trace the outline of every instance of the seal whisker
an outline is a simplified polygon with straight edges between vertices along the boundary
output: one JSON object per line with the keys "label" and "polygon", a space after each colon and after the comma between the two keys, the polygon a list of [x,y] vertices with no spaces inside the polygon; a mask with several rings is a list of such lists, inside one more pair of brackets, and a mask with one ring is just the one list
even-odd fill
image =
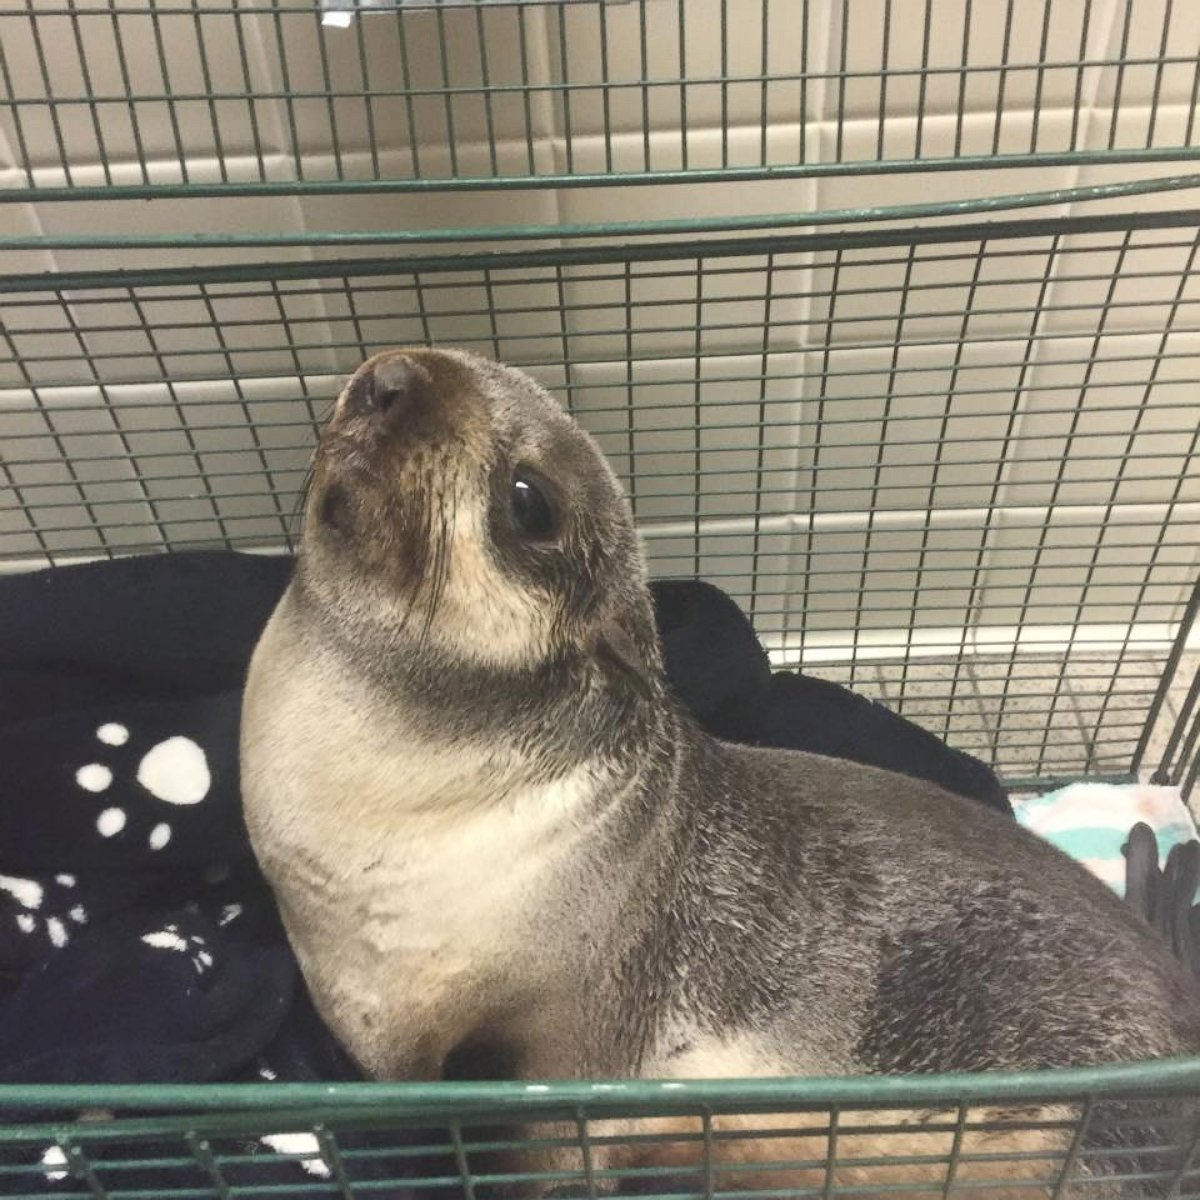
{"label": "seal whisker", "polygon": [[414,612],[418,607],[422,594],[428,585],[430,564],[432,560],[433,513],[430,498],[431,488],[423,477],[412,489],[413,503],[410,509],[402,514],[400,524],[403,535],[400,539],[401,551],[416,556],[419,546],[421,558],[419,565],[414,561],[413,568],[419,570],[419,576],[409,590],[400,620],[400,632],[407,631]]}
{"label": "seal whisker", "polygon": [[290,548],[298,539],[298,526],[306,510],[314,479],[316,460],[315,453],[309,462],[299,487],[285,526],[285,534]]}
{"label": "seal whisker", "polygon": [[[306,511],[314,480],[316,466],[321,453],[319,444],[310,457],[285,526],[285,533],[290,549],[297,540],[297,526]],[[325,404],[319,415],[313,419],[313,432],[319,441],[336,406],[336,399]]]}
{"label": "seal whisker", "polygon": [[[432,566],[429,576],[429,586],[421,639],[423,644],[427,639],[447,582],[451,521],[455,506],[452,499],[448,515],[446,502],[447,496],[445,486],[439,486],[437,490],[437,537],[432,539]],[[433,505],[430,505],[431,525],[433,512]]]}

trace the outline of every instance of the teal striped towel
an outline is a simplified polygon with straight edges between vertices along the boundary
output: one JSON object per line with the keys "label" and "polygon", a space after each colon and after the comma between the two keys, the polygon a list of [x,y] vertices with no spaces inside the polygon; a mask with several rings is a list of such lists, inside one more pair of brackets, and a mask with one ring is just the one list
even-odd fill
{"label": "teal striped towel", "polygon": [[1079,782],[1044,795],[1012,802],[1017,821],[1082,863],[1123,897],[1125,888],[1125,860],[1121,850],[1133,825],[1140,821],[1149,825],[1157,837],[1161,865],[1174,845],[1198,838],[1196,826],[1178,788],[1137,784],[1119,785]]}

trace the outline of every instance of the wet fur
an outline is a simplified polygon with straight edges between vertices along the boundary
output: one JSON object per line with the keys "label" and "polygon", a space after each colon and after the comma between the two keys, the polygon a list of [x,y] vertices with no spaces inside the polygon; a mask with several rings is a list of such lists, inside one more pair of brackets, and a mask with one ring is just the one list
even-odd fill
{"label": "wet fur", "polygon": [[[438,1078],[458,1046],[488,1044],[520,1078],[755,1076],[1038,1068],[1106,1063],[1192,1052],[1200,1045],[1200,1006],[1191,979],[1120,901],[1082,868],[1006,819],[910,778],[812,755],[723,745],[703,734],[666,692],[637,539],[625,499],[594,444],[524,375],[468,355],[410,351],[424,380],[401,420],[375,415],[348,389],[321,444],[297,575],[257,648],[246,694],[242,772],[248,824],[319,1008],[362,1066],[380,1078]],[[517,461],[540,469],[566,517],[553,546],[527,546],[505,522],[504,491]],[[1012,1132],[1009,1141],[1063,1158],[1065,1132]],[[722,1153],[743,1159],[760,1143],[724,1141]],[[605,1153],[614,1168],[638,1166],[628,1151]],[[676,1154],[680,1165],[695,1162],[695,1140]]]}

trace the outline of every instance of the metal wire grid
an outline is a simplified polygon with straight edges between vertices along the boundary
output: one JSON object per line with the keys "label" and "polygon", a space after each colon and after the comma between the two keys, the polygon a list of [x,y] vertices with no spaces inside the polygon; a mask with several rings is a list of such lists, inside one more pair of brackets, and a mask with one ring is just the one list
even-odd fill
{"label": "metal wire grid", "polygon": [[[499,1183],[568,1189],[567,1194],[774,1200],[779,1197],[986,1195],[998,1186],[1027,1186],[1031,1195],[1091,1195],[1086,1181],[1100,1170],[1148,1195],[1192,1195],[1199,1176],[1200,1131],[1185,1102],[1198,1096],[1195,1064],[1183,1063],[1017,1077],[771,1081],[683,1084],[568,1085],[483,1085],[213,1088],[198,1113],[193,1089],[143,1087],[133,1093],[93,1097],[107,1112],[74,1124],[58,1096],[84,1089],[44,1088],[0,1091],[0,1110],[27,1118],[23,1124],[0,1124],[0,1184],[6,1197],[68,1200],[83,1193],[104,1200],[136,1200],[169,1194],[175,1200],[221,1200],[255,1197],[488,1197]],[[512,1149],[555,1153],[554,1160],[505,1161],[497,1155]],[[614,1152],[624,1153],[625,1166],[610,1166]]]}
{"label": "metal wire grid", "polygon": [[[1159,765],[1153,776],[1153,783],[1180,786],[1185,797],[1190,796],[1200,776],[1200,659],[1192,667],[1190,681],[1161,752]],[[1200,611],[1200,580],[1197,581],[1183,619],[1184,627],[1194,628]],[[1182,647],[1176,646],[1166,665],[1165,674],[1175,679]],[[1187,682],[1186,673],[1181,673],[1182,682]],[[1161,704],[1161,696],[1156,698]]]}
{"label": "metal wire grid", "polygon": [[[1086,774],[1123,778],[1138,769],[1195,616],[1200,447],[1196,407],[1200,214],[1056,221],[708,243],[560,248],[395,261],[310,262],[135,273],[10,277],[0,307],[1,560],[20,564],[199,546],[290,548],[299,490],[322,414],[344,377],[364,356],[394,344],[462,344],[531,370],[596,434],[629,489],[655,574],[706,576],[740,600],[780,663],[817,667],[871,693],[881,689],[878,664],[900,662],[883,686],[898,709],[997,762],[1014,781]],[[1185,774],[1195,755],[1195,731],[1183,730],[1172,750]]]}
{"label": "metal wire grid", "polygon": [[[781,237],[768,218],[737,219],[763,235],[738,241],[575,246],[378,261],[368,232],[361,261],[284,261],[277,247],[338,241],[314,230],[259,243],[264,264],[229,267],[176,233],[140,239],[147,252],[119,274],[59,256],[60,275],[9,275],[0,308],[0,560],[17,566],[196,545],[278,550],[291,546],[297,493],[322,413],[343,375],[374,350],[406,341],[466,344],[532,370],[592,429],[628,483],[655,573],[710,577],[738,597],[781,663],[802,663],[849,683],[996,763],[1015,787],[1080,776],[1131,779],[1147,761],[1154,726],[1170,726],[1155,778],[1191,787],[1200,771],[1200,679],[1187,652],[1200,605],[1196,267],[1200,214],[1186,213]],[[0,201],[541,187],[1194,159],[1198,27],[1189,5],[1118,3],[1108,39],[1092,0],[1020,0],[942,8],[936,0],[881,0],[864,22],[863,6],[728,0],[482,4],[361,16],[337,39],[321,33],[313,3],[27,3],[0,11],[0,130],[12,160],[0,170]],[[395,1195],[399,1186],[486,1197],[510,1097],[444,1088],[393,1102],[374,1088],[342,1107],[320,1094],[206,1092],[205,1100],[142,1089],[107,1121],[71,1124],[49,1092],[0,1093],[0,1115],[50,1114],[41,1124],[0,1124],[0,1193],[140,1198],[189,1197]],[[738,1083],[671,1110],[673,1133],[634,1133],[639,1145],[698,1151],[691,1174],[642,1168],[638,1194],[838,1195],[851,1168],[857,1193],[989,1190],[1012,1176],[1059,1196],[1089,1167],[1083,1133],[1128,1121],[1130,1105],[1091,1078],[1059,1093],[1056,1153],[989,1151],[987,1136],[1047,1125],[1028,1116],[995,1120],[984,1083],[887,1088],[890,1100],[928,1102],[922,1147],[879,1099],[883,1086],[783,1085],[770,1105]],[[615,1111],[579,1094],[552,1114],[567,1121],[568,1179],[594,1197]],[[1196,1128],[1175,1125],[1164,1136],[1185,1149],[1182,1167],[1162,1167],[1161,1147],[1129,1147],[1123,1171],[1179,1195],[1195,1185]],[[720,1153],[750,1138],[782,1139],[777,1176],[749,1183]],[[10,250],[129,246],[131,240],[67,232],[3,242]],[[1159,1065],[1122,1085],[1200,1091]],[[628,1115],[663,1112],[635,1087]],[[182,246],[195,267],[154,269]],[[570,232],[556,219],[531,232],[546,239]],[[274,1132],[309,1135],[263,1149]],[[391,241],[436,239],[395,228]],[[1066,29],[1079,53],[1057,56]],[[718,1118],[753,1113],[732,1132]],[[1125,178],[1126,193],[1159,185]]]}
{"label": "metal wire grid", "polygon": [[818,3],[807,0],[656,0],[441,4],[434,0],[379,7],[341,0],[333,7],[360,10],[347,30],[322,29],[318,0],[60,0],[12,0],[0,10],[0,126],[13,160],[0,181],[0,200],[96,197],[322,190],[403,190],[738,178],[773,178],[869,171],[1196,159],[1200,32],[1192,5],[1173,0],[1120,0],[1113,14],[1092,0],[1018,0],[957,4],[928,0]]}

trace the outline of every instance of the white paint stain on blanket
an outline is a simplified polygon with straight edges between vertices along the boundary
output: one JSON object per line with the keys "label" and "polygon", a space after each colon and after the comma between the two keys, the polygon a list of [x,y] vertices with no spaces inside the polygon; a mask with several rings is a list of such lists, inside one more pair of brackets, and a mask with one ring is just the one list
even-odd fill
{"label": "white paint stain on blanket", "polygon": [[168,739],[152,747],[142,759],[137,770],[137,781],[148,791],[162,801],[178,805],[191,805],[201,802],[208,793],[211,783],[211,776],[203,749],[189,738],[178,736]]}
{"label": "white paint stain on blanket", "polygon": [[0,889],[8,893],[20,904],[27,909],[36,909],[41,906],[44,896],[44,889],[36,881],[15,877],[0,875]]}
{"label": "white paint stain on blanket", "polygon": [[116,835],[124,829],[126,822],[126,816],[122,808],[112,807],[102,811],[97,818],[96,827],[101,836],[108,838]]}
{"label": "white paint stain on blanket", "polygon": [[141,939],[144,943],[154,948],[173,951],[187,954],[199,975],[214,964],[213,956],[206,948],[207,944],[204,939],[193,935],[182,936],[177,925],[169,924],[162,929],[143,935]]}
{"label": "white paint stain on blanket", "polygon": [[56,1168],[64,1168],[68,1162],[65,1152],[60,1146],[55,1145],[47,1148],[41,1156],[41,1162],[44,1168],[44,1177],[51,1182],[57,1182],[67,1179],[69,1174],[68,1170]]}
{"label": "white paint stain on blanket", "polygon": [[[65,946],[69,939],[67,919],[78,924],[87,923],[87,913],[83,905],[74,904],[64,914],[63,909],[69,902],[69,896],[48,900],[46,886],[32,879],[0,875],[0,890],[11,896],[21,910],[14,914],[15,923],[22,933],[29,935],[35,932],[43,920],[43,915],[35,915],[44,905],[51,910],[49,915],[44,915],[44,929],[52,945],[57,948]],[[74,885],[74,878],[69,876],[55,876],[55,882],[64,888]],[[63,879],[70,879],[70,884],[63,883]]]}
{"label": "white paint stain on blanket", "polygon": [[[168,804],[190,806],[203,801],[211,788],[211,774],[204,751],[195,741],[183,736],[172,736],[154,745],[140,760],[136,773],[137,782],[156,799]],[[79,787],[94,794],[104,793],[113,784],[113,771],[104,763],[92,762],[80,767],[74,776]],[[102,837],[111,838],[122,832],[127,825],[127,815],[121,807],[113,806],[103,810],[96,819],[96,828]],[[130,737],[129,728],[117,722],[107,722],[98,727],[94,736],[103,744],[118,747],[126,744]],[[160,851],[171,841],[172,829],[167,822],[157,822],[148,834],[147,843],[151,851]]]}
{"label": "white paint stain on blanket", "polygon": [[316,1136],[310,1133],[268,1134],[261,1139],[264,1144],[278,1153],[292,1155],[305,1155],[298,1163],[308,1174],[328,1179],[332,1172],[320,1154],[320,1148]]}
{"label": "white paint stain on blanket", "polygon": [[178,933],[177,926],[171,925],[162,930],[156,931],[143,935],[141,940],[146,944],[154,948],[172,950],[183,952],[188,951],[188,944],[185,938]]}
{"label": "white paint stain on blanket", "polygon": [[100,793],[104,791],[111,785],[113,777],[111,769],[103,764],[97,763],[91,763],[83,766],[78,769],[75,776],[77,784],[84,790],[94,793]]}

